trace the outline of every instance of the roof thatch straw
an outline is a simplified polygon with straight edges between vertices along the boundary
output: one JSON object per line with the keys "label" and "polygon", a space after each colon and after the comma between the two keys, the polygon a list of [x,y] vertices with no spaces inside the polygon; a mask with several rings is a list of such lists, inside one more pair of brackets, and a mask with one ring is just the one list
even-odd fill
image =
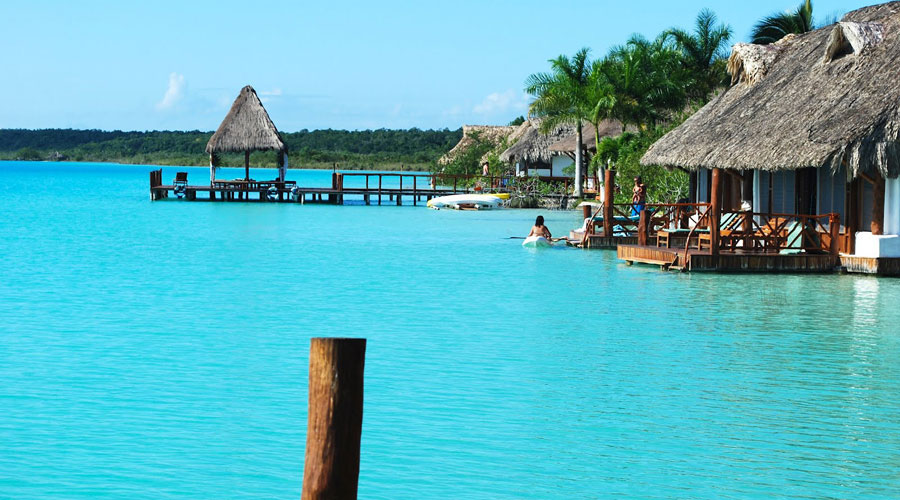
{"label": "roof thatch straw", "polygon": [[[527,120],[510,137],[510,141],[517,139],[509,148],[500,154],[499,159],[504,162],[509,163],[523,160],[529,163],[551,163],[553,154],[550,146],[564,139],[575,136],[575,126],[571,124],[562,124],[546,134],[540,132],[540,120]],[[593,126],[586,122],[582,125],[584,141],[589,135],[593,136]]]}
{"label": "roof thatch straw", "polygon": [[900,53],[900,1],[860,9],[847,14],[840,23],[782,41],[769,49],[737,44],[728,64],[735,84],[653,145],[641,160],[641,164],[689,168],[713,168],[778,170],[811,167],[837,168],[844,163],[850,174],[877,172],[895,178],[900,171],[900,69],[895,57]]}
{"label": "roof thatch straw", "polygon": [[[599,137],[601,140],[606,137],[616,137],[622,134],[623,130],[621,122],[617,120],[602,120],[599,125]],[[574,154],[577,140],[575,134],[573,134],[558,141],[550,145],[549,149],[553,153],[557,153]],[[583,132],[583,147],[588,151],[596,151],[597,147],[595,130],[592,124],[584,125]]]}
{"label": "roof thatch straw", "polygon": [[263,106],[254,89],[250,86],[245,86],[235,100],[229,112],[209,141],[206,148],[207,153],[237,152],[267,150],[286,151],[286,146],[282,140],[278,131]]}
{"label": "roof thatch straw", "polygon": [[438,160],[439,164],[444,165],[448,164],[475,144],[477,135],[478,140],[491,142],[498,145],[518,128],[513,126],[463,125],[463,135],[460,141],[449,151]]}

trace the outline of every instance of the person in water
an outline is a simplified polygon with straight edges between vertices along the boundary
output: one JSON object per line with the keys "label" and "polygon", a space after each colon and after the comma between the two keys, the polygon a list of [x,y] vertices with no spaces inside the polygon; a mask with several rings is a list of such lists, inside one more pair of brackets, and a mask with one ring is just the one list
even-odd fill
{"label": "person in water", "polygon": [[544,218],[539,215],[536,219],[535,224],[532,228],[528,236],[529,237],[536,236],[545,238],[549,240],[553,237],[552,236],[548,228],[544,224]]}
{"label": "person in water", "polygon": [[633,208],[632,215],[639,215],[641,211],[645,208],[646,198],[646,186],[642,181],[641,177],[639,176],[634,178],[633,194],[632,199]]}

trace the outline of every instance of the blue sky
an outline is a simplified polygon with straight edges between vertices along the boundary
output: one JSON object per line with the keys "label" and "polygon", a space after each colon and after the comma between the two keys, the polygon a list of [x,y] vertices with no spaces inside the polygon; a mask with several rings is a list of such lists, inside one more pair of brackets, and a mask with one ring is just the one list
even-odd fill
{"label": "blue sky", "polygon": [[[797,6],[800,0],[716,1],[531,1],[340,1],[315,2],[153,1],[97,1],[3,0],[0,4],[0,92],[7,97],[0,110],[0,128],[97,128],[110,130],[215,129],[243,84],[254,85],[279,129],[456,128],[465,123],[503,124],[528,110],[522,84],[529,74],[548,69],[547,59],[589,47],[596,58],[637,31],[651,37],[671,26],[690,27],[699,9],[709,7],[735,30],[733,42],[746,41],[753,23],[765,15]],[[815,0],[814,5],[817,20],[869,4],[862,1]]]}

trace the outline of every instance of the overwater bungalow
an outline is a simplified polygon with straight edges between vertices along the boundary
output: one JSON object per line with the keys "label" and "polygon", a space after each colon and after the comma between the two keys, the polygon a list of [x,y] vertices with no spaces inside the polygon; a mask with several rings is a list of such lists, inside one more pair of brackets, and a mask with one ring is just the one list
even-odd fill
{"label": "overwater bungalow", "polygon": [[619,257],[626,260],[692,269],[743,270],[826,271],[841,266],[851,272],[900,274],[900,96],[900,69],[896,57],[900,52],[900,1],[851,11],[838,23],[799,36],[791,35],[772,45],[735,44],[728,65],[733,85],[652,146],[642,159],[642,164],[683,169],[691,173],[691,206],[679,210],[679,217],[663,216],[660,210],[649,210],[643,225],[643,245],[619,245]]}

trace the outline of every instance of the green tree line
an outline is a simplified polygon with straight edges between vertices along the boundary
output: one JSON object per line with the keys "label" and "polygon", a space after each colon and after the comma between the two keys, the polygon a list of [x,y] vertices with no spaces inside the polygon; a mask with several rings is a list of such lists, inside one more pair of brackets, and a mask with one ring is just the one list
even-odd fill
{"label": "green tree line", "polygon": [[[209,161],[204,149],[213,132],[193,131],[156,131],[140,132],[58,129],[29,130],[21,129],[0,129],[0,159],[53,159],[57,152],[68,160],[173,165],[206,165]],[[461,130],[422,130],[414,128],[406,130],[393,130],[383,129],[358,131],[336,130],[304,130],[281,134],[289,150],[289,164],[293,167],[316,168],[330,167],[337,162],[341,168],[390,168],[427,169],[435,160],[454,146],[462,136]],[[275,153],[259,152],[251,156],[255,166],[274,166],[276,161]],[[243,162],[243,155],[225,155],[221,158],[223,166],[240,166]]]}

